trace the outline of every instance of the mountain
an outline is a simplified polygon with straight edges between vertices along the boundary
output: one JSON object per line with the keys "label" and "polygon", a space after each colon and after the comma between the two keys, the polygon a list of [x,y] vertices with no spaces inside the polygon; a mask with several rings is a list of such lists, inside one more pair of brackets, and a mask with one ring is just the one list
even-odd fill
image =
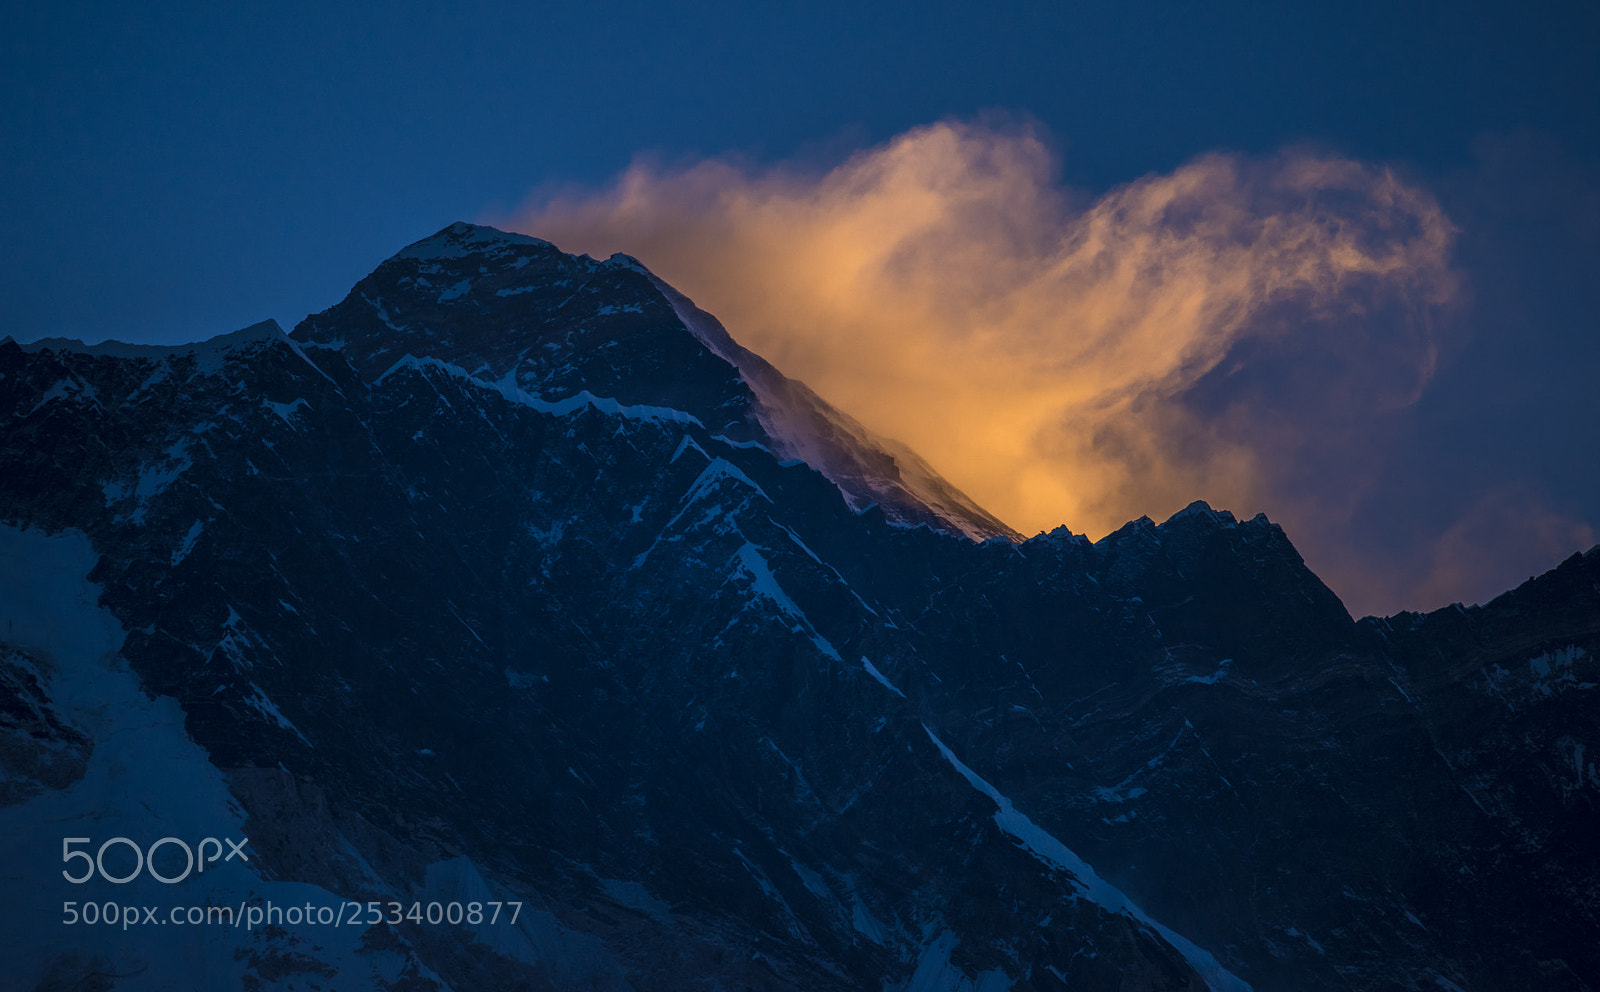
{"label": "mountain", "polygon": [[853,509],[879,504],[891,521],[924,524],[977,538],[1021,537],[948,483],[905,446],[877,436],[734,341],[717,320],[651,274],[636,260],[621,253],[602,263],[563,254],[546,241],[460,223],[402,251],[357,286],[348,299],[296,328],[297,341],[341,350],[366,380],[391,368],[398,354],[438,359],[541,398],[561,400],[583,393],[683,410],[741,440],[759,438],[781,457],[802,459],[835,483]]}
{"label": "mountain", "polygon": [[1062,529],[1021,540],[901,446],[874,435],[736,343],[717,322],[625,255],[601,262],[488,228],[456,224],[386,260],[341,302],[285,334],[273,323],[180,348],[0,341],[0,900],[0,989],[103,989],[1105,990],[1590,989],[1600,987],[1600,771],[1600,548],[1484,605],[1355,621],[1264,515],[1245,521],[1197,502],[1160,525],[1142,517],[1096,543]]}

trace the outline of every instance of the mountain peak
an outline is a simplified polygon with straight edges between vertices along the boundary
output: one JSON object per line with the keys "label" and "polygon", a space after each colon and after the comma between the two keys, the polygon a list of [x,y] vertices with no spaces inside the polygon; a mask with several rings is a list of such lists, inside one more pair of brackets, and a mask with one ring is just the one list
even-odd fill
{"label": "mountain peak", "polygon": [[1206,500],[1195,500],[1169,517],[1162,527],[1190,520],[1206,521],[1223,526],[1235,524],[1237,520],[1230,511],[1213,509]]}
{"label": "mountain peak", "polygon": [[733,372],[684,333],[670,307],[635,264],[607,262],[566,254],[546,240],[458,222],[401,250],[356,285],[343,301],[299,324],[291,336],[303,344],[340,351],[366,382],[375,382],[405,357],[438,359],[476,376],[497,380],[510,374],[520,388],[541,399],[560,400],[584,390],[625,403],[675,407],[705,420],[738,393]]}
{"label": "mountain peak", "polygon": [[554,245],[547,241],[516,233],[503,231],[490,226],[457,221],[429,236],[411,244],[391,258],[439,259],[458,258],[480,254],[499,255],[518,246],[553,249]]}
{"label": "mountain peak", "polygon": [[440,360],[486,380],[510,379],[529,394],[547,401],[561,401],[583,391],[627,404],[678,409],[739,442],[755,441],[822,472],[859,513],[876,503],[893,523],[938,529],[978,540],[999,536],[1018,541],[1020,536],[949,483],[907,447],[873,433],[735,341],[718,322],[628,254],[616,253],[604,261],[564,253],[549,241],[459,222],[409,246],[384,262],[335,307],[306,319],[291,335],[302,344],[339,350],[365,380],[375,383],[407,356]]}

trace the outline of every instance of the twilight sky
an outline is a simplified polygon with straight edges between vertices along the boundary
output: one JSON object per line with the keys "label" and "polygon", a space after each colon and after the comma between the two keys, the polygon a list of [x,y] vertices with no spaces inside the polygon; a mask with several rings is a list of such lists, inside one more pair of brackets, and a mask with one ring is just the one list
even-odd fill
{"label": "twilight sky", "polygon": [[1160,520],[1193,498],[1277,520],[1355,614],[1481,601],[1595,542],[1600,498],[1600,8],[1593,3],[1276,5],[1232,3],[1007,4],[1002,12],[949,3],[799,4],[780,11],[733,3],[118,5],[12,5],[0,41],[0,334],[169,342],[199,339],[271,316],[287,327],[334,302],[392,251],[457,219],[497,222],[591,254],[629,251],[726,321],[733,334],[877,429],[906,441],[993,511],[1028,533],[1060,523],[1095,538],[1141,512]]}

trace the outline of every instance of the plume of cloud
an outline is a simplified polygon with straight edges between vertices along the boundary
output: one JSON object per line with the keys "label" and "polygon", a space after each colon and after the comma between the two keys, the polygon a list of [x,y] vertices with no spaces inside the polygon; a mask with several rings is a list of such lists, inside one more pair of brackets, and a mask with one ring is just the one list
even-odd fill
{"label": "plume of cloud", "polygon": [[1460,295],[1450,258],[1455,230],[1432,196],[1385,168],[1293,149],[1266,160],[1214,153],[1090,198],[1061,187],[1050,146],[1028,125],[945,122],[913,130],[827,170],[809,172],[713,159],[677,169],[638,161],[607,188],[544,198],[508,221],[575,251],[631,253],[722,320],[736,338],[876,431],[907,443],[982,505],[1026,534],[1062,524],[1095,537],[1144,512],[1159,519],[1199,497],[1246,514],[1262,509],[1284,522],[1314,565],[1318,544],[1334,547],[1374,475],[1369,443],[1423,391],[1439,360],[1439,313]]}

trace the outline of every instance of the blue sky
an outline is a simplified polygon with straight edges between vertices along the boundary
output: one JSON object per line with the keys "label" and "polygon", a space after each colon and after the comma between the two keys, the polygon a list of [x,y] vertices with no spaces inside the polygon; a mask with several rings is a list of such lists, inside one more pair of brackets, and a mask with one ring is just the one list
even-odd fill
{"label": "blue sky", "polygon": [[798,4],[782,9],[746,4],[68,4],[12,6],[4,39],[0,222],[13,259],[0,279],[9,330],[20,338],[60,332],[153,340],[194,337],[269,315],[288,323],[329,304],[395,247],[455,220],[517,203],[544,184],[602,182],[643,151],[684,158],[735,152],[761,159],[825,158],[940,119],[998,109],[1036,117],[1059,142],[1067,182],[1100,190],[1214,149],[1260,152],[1307,140],[1360,159],[1399,163],[1438,180],[1474,167],[1477,138],[1528,129],[1584,166],[1600,159],[1600,18],[1592,4],[1551,5],[1533,13],[1514,4],[1009,4]]}

